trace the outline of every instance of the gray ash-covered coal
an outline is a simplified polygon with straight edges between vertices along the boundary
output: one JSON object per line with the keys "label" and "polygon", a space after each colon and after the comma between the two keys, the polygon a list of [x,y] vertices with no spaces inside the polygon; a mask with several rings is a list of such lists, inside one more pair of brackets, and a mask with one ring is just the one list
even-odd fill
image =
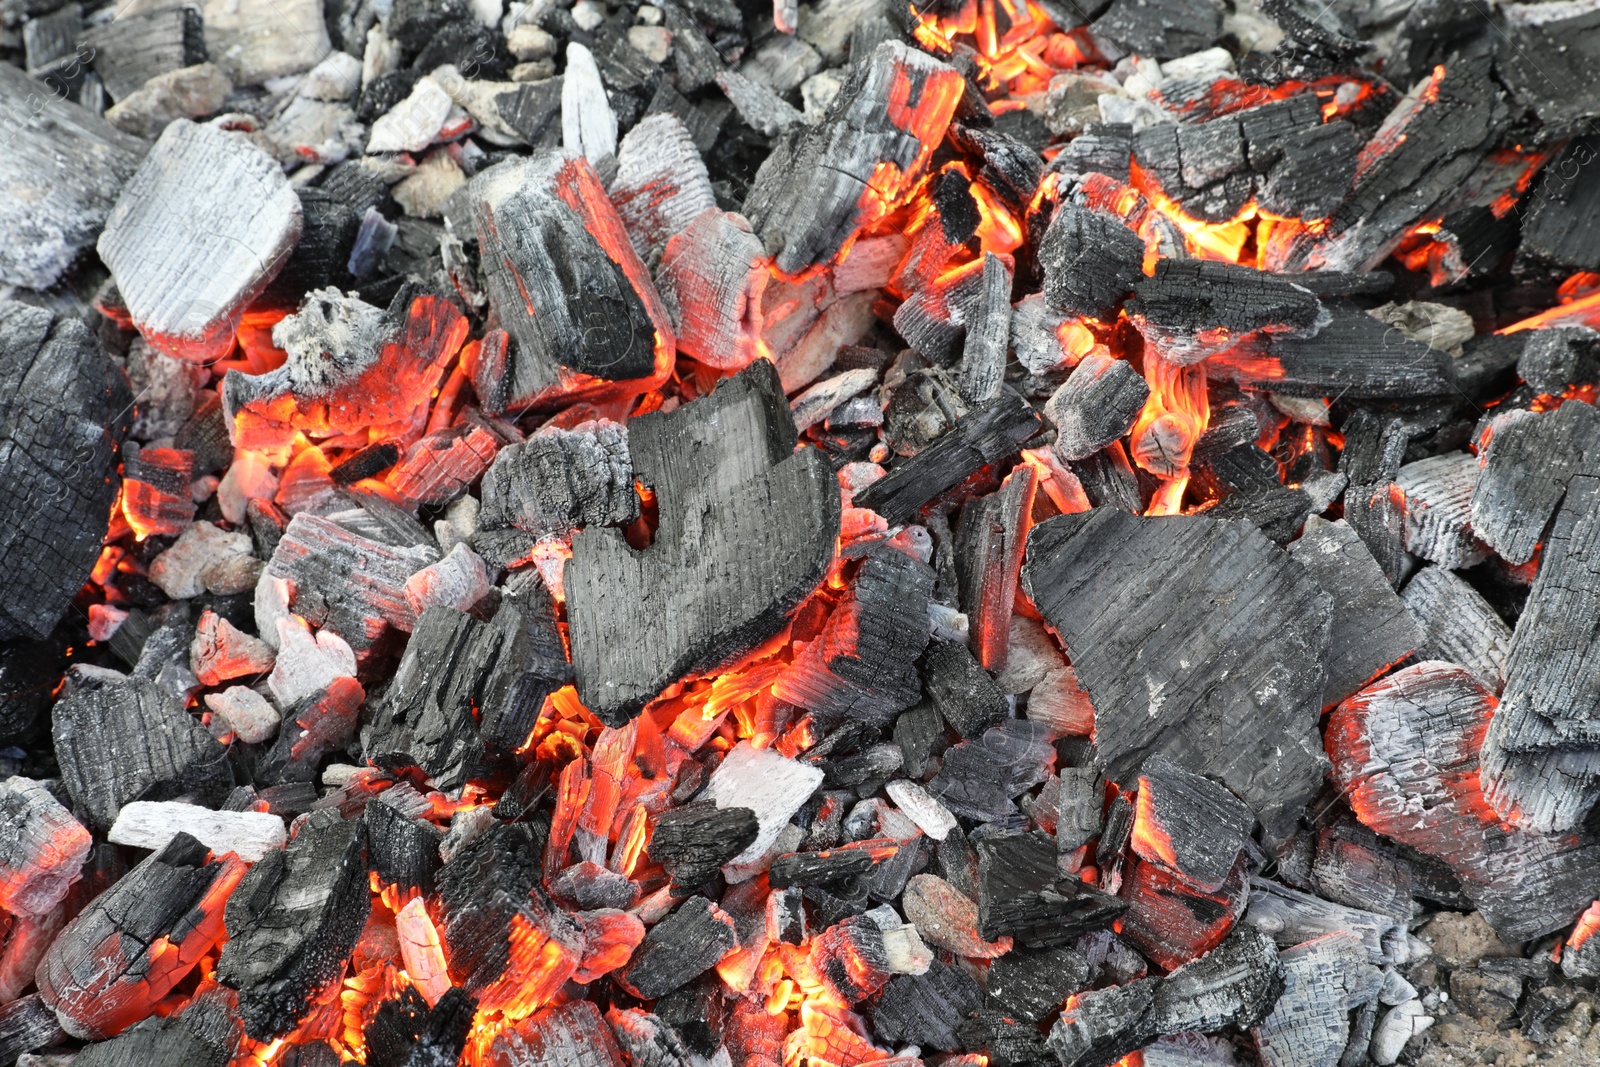
{"label": "gray ash-covered coal", "polygon": [[205,0],[184,8],[29,0],[8,5],[0,41],[0,189],[0,562],[0,1064],[28,1067],[456,1067],[1112,1067],[1455,1067],[1469,1063],[1598,1062],[1600,678],[1600,331],[1593,122],[1600,117],[1600,4],[1125,0],[968,5],[955,0],[658,0]]}

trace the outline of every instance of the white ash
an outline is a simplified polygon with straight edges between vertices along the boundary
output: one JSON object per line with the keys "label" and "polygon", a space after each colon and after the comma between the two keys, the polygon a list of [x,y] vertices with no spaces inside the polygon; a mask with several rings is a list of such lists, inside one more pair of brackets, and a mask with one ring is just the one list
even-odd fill
{"label": "white ash", "polygon": [[783,828],[822,782],[824,775],[822,769],[791,760],[770,749],[755,749],[747,742],[742,742],[731,750],[710,777],[703,796],[716,802],[718,807],[748,807],[756,814],[759,830],[756,841],[729,862],[737,864],[754,860],[769,848]]}
{"label": "white ash", "polygon": [[207,694],[204,698],[207,707],[213,712],[213,724],[220,723],[223,729],[247,743],[257,744],[269,739],[276,733],[281,721],[281,715],[266,698],[254,689],[237,684],[217,693]]}
{"label": "white ash", "polygon": [[490,594],[491,585],[485,562],[464,543],[457,543],[444,558],[416,572],[407,579],[404,589],[406,600],[418,617],[430,606],[448,606],[464,612]]}
{"label": "white ash", "polygon": [[391,193],[406,215],[419,218],[440,218],[448,199],[467,183],[466,175],[447,150],[440,149],[432,152],[414,172],[392,188]]}
{"label": "white ash", "polygon": [[250,85],[310,70],[332,51],[320,0],[204,0],[202,8],[207,49],[213,62],[221,66],[237,84]]}
{"label": "white ash", "polygon": [[896,779],[886,784],[885,790],[891,799],[916,825],[922,832],[935,841],[943,841],[958,824],[947,808],[918,784],[908,779]]}
{"label": "white ash", "polygon": [[215,811],[185,803],[133,801],[122,808],[108,834],[111,843],[159,851],[179,832],[190,834],[217,854],[234,853],[247,862],[256,863],[268,853],[283,847],[288,838],[282,817],[267,812],[245,811]]}
{"label": "white ash", "polygon": [[877,381],[877,372],[869,368],[860,368],[842,373],[808,387],[790,402],[797,429],[802,432],[823,421],[841,404],[873,387]]}
{"label": "white ash", "polygon": [[149,79],[141,88],[125,97],[106,112],[106,120],[124,132],[153,140],[171,123],[181,118],[198,119],[212,114],[220,108],[233,91],[233,83],[221,69],[212,63],[202,63],[161,74]]}
{"label": "white ash", "polygon": [[254,547],[248,534],[224,531],[211,523],[202,521],[195,523],[183,532],[174,544],[151,561],[148,570],[149,578],[172,599],[188,599],[208,591],[204,576],[208,569],[231,557],[249,557]]}
{"label": "white ash", "polygon": [[439,82],[430,76],[421,78],[406,99],[398,103],[388,112],[374,121],[366,149],[367,153],[414,152],[423,149],[434,141],[449,116],[453,103],[449,95]]}
{"label": "white ash", "polygon": [[361,62],[360,86],[364,88],[377,78],[400,69],[403,61],[403,50],[399,43],[388,37],[380,26],[376,25],[368,29]]}
{"label": "white ash", "polygon": [[1042,623],[1022,615],[1012,615],[1008,628],[1008,653],[1005,667],[996,678],[1001,688],[1006,694],[1020,694],[1034,689],[1050,672],[1067,666],[1067,661]]}
{"label": "white ash", "polygon": [[303,395],[325,395],[360,373],[375,361],[387,326],[384,311],[333,287],[307,293],[299,311],[276,324],[272,331],[273,344],[287,353],[288,358],[281,368],[249,379],[254,383],[270,381],[273,390],[285,389]]}
{"label": "white ash", "polygon": [[316,694],[337,678],[355,676],[357,667],[355,653],[343,638],[329,630],[322,630],[313,636],[308,625],[296,616],[277,620],[278,655],[267,685],[279,707],[288,708],[303,699]]}
{"label": "white ash", "polygon": [[583,156],[597,166],[609,157],[615,157],[618,147],[618,123],[605,92],[598,66],[591,51],[580,43],[569,43],[567,50],[567,65],[562,86],[561,109],[563,145],[569,153]]}

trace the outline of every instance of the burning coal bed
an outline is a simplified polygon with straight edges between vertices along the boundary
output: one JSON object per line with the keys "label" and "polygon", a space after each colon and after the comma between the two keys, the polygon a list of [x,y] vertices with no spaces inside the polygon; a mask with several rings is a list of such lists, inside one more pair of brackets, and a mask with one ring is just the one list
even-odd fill
{"label": "burning coal bed", "polygon": [[896,0],[651,0],[205,0],[197,5],[7,0],[0,83],[0,1067],[1324,1067],[1600,1062],[1600,168],[1600,0],[1469,5],[1440,0],[969,0],[907,10]]}

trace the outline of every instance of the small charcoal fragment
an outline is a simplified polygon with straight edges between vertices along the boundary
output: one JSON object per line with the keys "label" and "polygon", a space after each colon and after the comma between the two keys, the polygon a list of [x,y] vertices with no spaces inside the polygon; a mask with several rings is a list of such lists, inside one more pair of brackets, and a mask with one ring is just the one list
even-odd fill
{"label": "small charcoal fragment", "polygon": [[1131,430],[1150,393],[1149,384],[1127,361],[1092,353],[1082,359],[1045,405],[1045,416],[1057,427],[1057,437],[1051,448],[1062,461],[1083,460]]}
{"label": "small charcoal fragment", "polygon": [[1146,860],[1164,865],[1207,892],[1218,889],[1231,871],[1255,820],[1248,807],[1223,786],[1183,768],[1159,753],[1146,760],[1141,769],[1132,844],[1134,851]]}
{"label": "small charcoal fragment", "polygon": [[686,890],[697,888],[711,878],[723,864],[749,847],[757,839],[759,828],[755,813],[744,807],[718,807],[709,800],[675,807],[658,816],[652,829],[647,851],[651,859],[662,864],[675,884]]}
{"label": "small charcoal fragment", "polygon": [[930,642],[922,660],[924,691],[933,705],[962,738],[971,739],[979,736],[987,729],[997,725],[1007,716],[1008,706],[1006,697],[994,680],[978,663],[965,646],[950,641],[937,640]]}
{"label": "small charcoal fragment", "polygon": [[1011,934],[1021,943],[1031,948],[1056,947],[1084,933],[1110,925],[1125,909],[1124,903],[1058,870],[1055,841],[1036,832],[983,838],[977,844],[979,863],[979,934],[988,940]]}
{"label": "small charcoal fragment", "polygon": [[652,999],[673,991],[702,974],[738,943],[732,918],[704,897],[695,896],[679,906],[669,917],[652,927],[626,968],[617,976],[621,982],[638,996]]}
{"label": "small charcoal fragment", "polygon": [[982,993],[975,980],[965,971],[935,960],[923,975],[897,975],[888,982],[872,1016],[875,1036],[885,1042],[915,1043],[941,1051],[953,1051],[960,1047],[955,1032],[970,1013],[981,1005]]}
{"label": "small charcoal fragment", "polygon": [[1138,235],[1119,218],[1067,202],[1060,204],[1051,220],[1038,252],[1044,279],[1044,293],[1051,306],[1060,312],[1079,317],[1112,318],[1123,297],[1132,291],[1142,275],[1146,247]]}
{"label": "small charcoal fragment", "polygon": [[1091,973],[1090,963],[1082,954],[1070,948],[1059,947],[1035,952],[1014,950],[991,964],[988,975],[987,995],[990,1005],[1030,1022],[1040,1021],[1061,1007],[1067,997],[1088,985]]}

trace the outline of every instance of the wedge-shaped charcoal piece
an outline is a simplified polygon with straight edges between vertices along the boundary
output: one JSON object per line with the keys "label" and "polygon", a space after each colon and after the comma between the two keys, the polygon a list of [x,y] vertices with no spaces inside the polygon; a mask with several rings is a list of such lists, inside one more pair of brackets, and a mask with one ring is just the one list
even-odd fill
{"label": "wedge-shaped charcoal piece", "polygon": [[255,811],[214,811],[187,803],[135,801],[124,806],[107,834],[107,841],[140,849],[160,850],[179,833],[186,833],[198,840],[219,857],[231,853],[250,863],[259,862],[267,853],[284,847],[287,837],[282,817],[269,812]]}
{"label": "wedge-shaped charcoal piece", "polygon": [[1115,509],[1099,509],[1043,522],[1031,532],[1022,581],[1040,612],[1061,637],[1095,709],[1097,754],[1112,779],[1130,787],[1144,758],[1159,751],[1190,770],[1216,777],[1251,807],[1271,837],[1284,835],[1321,783],[1325,763],[1318,734],[1330,600],[1301,567],[1249,525],[1194,517],[1141,519]]}
{"label": "wedge-shaped charcoal piece", "polygon": [[1488,427],[1489,441],[1479,458],[1482,466],[1470,503],[1473,532],[1511,564],[1530,560],[1573,475],[1592,469],[1592,457],[1600,453],[1600,413],[1587,403],[1563,403],[1557,410],[1538,413],[1514,409],[1492,419]]}
{"label": "wedge-shaped charcoal piece", "polygon": [[205,23],[207,50],[237,84],[256,84],[310,70],[329,54],[330,43],[321,5],[312,0],[274,0],[270,3],[247,0],[235,4],[232,0],[207,0],[202,5]]}
{"label": "wedge-shaped charcoal piece", "polygon": [[565,681],[564,674],[534,654],[533,643],[518,605],[507,602],[487,624],[450,607],[432,606],[422,614],[363,745],[367,759],[376,765],[391,768],[420,767],[441,790],[457,790],[488,752],[510,753],[525,742],[530,734],[545,698]]}
{"label": "wedge-shaped charcoal piece", "polygon": [[[964,505],[956,532],[956,569],[960,601],[969,619],[969,645],[979,665],[986,671],[1003,671],[1008,660],[1012,612],[1025,545],[1025,534],[1032,512],[1038,474],[1032,464],[1019,464],[1003,481],[1000,490]],[[963,736],[971,736],[971,731],[961,730]]]}
{"label": "wedge-shaped charcoal piece", "polygon": [[742,207],[780,271],[791,275],[832,260],[855,233],[885,215],[921,178],[929,157],[941,141],[962,93],[962,78],[954,69],[897,40],[880,44],[866,61],[855,64],[822,124],[797,129],[781,138],[758,172]]}
{"label": "wedge-shaped charcoal piece", "polygon": [[1296,535],[1315,508],[1310,496],[1304,489],[1287,487],[1281,480],[1277,461],[1253,442],[1235,447],[1213,457],[1202,471],[1224,496],[1208,513],[1214,518],[1245,519],[1257,526],[1268,537],[1276,543],[1285,544]]}
{"label": "wedge-shaped charcoal piece", "polygon": [[58,703],[54,710],[53,735],[64,784],[91,828],[108,829],[125,803],[138,799],[163,799],[183,795],[210,802],[220,801],[233,786],[233,775],[224,750],[176,699],[150,680],[132,679],[105,682],[96,688],[79,690]]}
{"label": "wedge-shaped charcoal piece", "polygon": [[1112,319],[1120,302],[1143,276],[1144,242],[1119,218],[1077,205],[1069,200],[1059,205],[1045,233],[1038,252],[1046,300],[1056,310],[1073,316]]}
{"label": "wedge-shaped charcoal piece", "polygon": [[994,680],[979,664],[965,646],[952,641],[936,640],[930,642],[922,660],[924,690],[933,705],[962,738],[973,739],[1000,723],[1007,716],[1008,706],[1006,697]]}
{"label": "wedge-shaped charcoal piece", "polygon": [[857,571],[847,599],[832,613],[819,636],[796,655],[791,667],[774,682],[774,695],[832,721],[835,717],[881,722],[915,704],[922,695],[922,682],[915,665],[928,643],[927,611],[935,580],[930,568],[902,552],[886,547],[871,548]]}
{"label": "wedge-shaped charcoal piece", "polygon": [[1345,447],[1340,457],[1339,468],[1349,479],[1344,499],[1345,519],[1367,546],[1391,584],[1398,583],[1411,565],[1403,544],[1403,498],[1394,482],[1402,463],[1408,440],[1403,421],[1397,418],[1387,420],[1365,410],[1356,410],[1344,424]]}
{"label": "wedge-shaped charcoal piece", "polygon": [[1153,1015],[1158,1032],[1168,1034],[1190,1031],[1211,1032],[1226,1026],[1249,1027],[1259,1023],[1269,1012],[1284,988],[1278,950],[1270,937],[1250,927],[1241,926],[1215,949],[1171,972],[1157,987]]}
{"label": "wedge-shaped charcoal piece", "polygon": [[1087,958],[1071,948],[1059,947],[1035,952],[1015,950],[994,961],[988,971],[987,998],[989,1005],[1028,1022],[1039,1022],[1060,1008],[1068,996],[1089,985],[1091,967]]}
{"label": "wedge-shaped charcoal piece", "polygon": [[687,890],[699,887],[716,874],[721,865],[746,849],[756,840],[759,828],[755,813],[744,807],[717,807],[713,802],[705,801],[674,807],[658,816],[652,829],[647,850],[649,857],[662,865],[676,885]]}
{"label": "wedge-shaped charcoal piece", "polygon": [[679,351],[699,362],[723,370],[739,370],[757,356],[762,346],[760,312],[762,297],[770,277],[761,243],[742,216],[709,209],[667,240],[656,275],[661,297],[673,321]]}
{"label": "wedge-shaped charcoal piece", "polygon": [[57,907],[66,895],[70,883],[76,879],[93,842],[88,833],[42,784],[18,774],[0,783],[0,906],[13,916],[45,916]]}
{"label": "wedge-shaped charcoal piece", "polygon": [[1592,242],[1593,225],[1600,207],[1600,181],[1586,163],[1595,157],[1597,143],[1592,137],[1576,137],[1542,169],[1524,221],[1518,258],[1580,270],[1591,270],[1600,265],[1600,259]]}
{"label": "wedge-shaped charcoal piece", "polygon": [[1400,661],[1418,647],[1422,638],[1413,618],[1356,532],[1343,520],[1330,523],[1312,518],[1302,536],[1289,549],[1290,556],[1305,567],[1319,586],[1333,598],[1334,608],[1324,660],[1327,676],[1323,700],[1327,705],[1342,701],[1387,667]]}
{"label": "wedge-shaped charcoal piece", "polygon": [[1241,384],[1293,396],[1342,396],[1349,399],[1393,399],[1454,394],[1454,373],[1450,355],[1406,335],[1365,312],[1348,299],[1329,298],[1323,302],[1332,319],[1311,337],[1271,336],[1261,342],[1255,355],[1236,357],[1232,353],[1219,360]]}
{"label": "wedge-shaped charcoal piece", "polygon": [[606,1021],[610,1026],[619,1046],[634,1067],[687,1067],[691,1053],[675,1030],[656,1015],[633,1008],[625,1009],[613,1007],[606,1013]]}
{"label": "wedge-shaped charcoal piece", "polygon": [[1486,798],[1503,819],[1515,825],[1543,832],[1570,830],[1580,825],[1600,794],[1600,581],[1596,580],[1596,554],[1600,549],[1600,478],[1584,475],[1573,477],[1546,544],[1534,584],[1514,634],[1504,693],[1482,747],[1482,782]]}
{"label": "wedge-shaped charcoal piece", "polygon": [[1081,360],[1064,383],[1051,395],[1044,408],[1045,416],[1057,428],[1057,437],[1051,448],[1062,461],[1083,460],[1130,431],[1151,393],[1143,376],[1126,361],[1091,352]]}
{"label": "wedge-shaped charcoal piece", "polygon": [[0,564],[11,577],[0,610],[0,641],[19,637],[44,638],[50,633],[94,567],[118,488],[117,451],[128,428],[132,399],[126,376],[105,355],[82,322],[22,303],[6,301],[0,303],[0,476],[8,488],[0,499]]}
{"label": "wedge-shaped charcoal piece", "polygon": [[430,1009],[426,999],[413,988],[407,986],[399,997],[380,1006],[365,1030],[369,1067],[422,1067],[458,1062],[472,1027],[475,1003],[462,989],[448,987]]}
{"label": "wedge-shaped charcoal piece", "polygon": [[1046,1043],[1063,1067],[1107,1067],[1158,1036],[1154,1015],[1158,979],[1143,978],[1124,985],[1089,991],[1078,995],[1052,1026]]}
{"label": "wedge-shaped charcoal piece", "polygon": [[256,767],[255,778],[258,784],[286,785],[293,783],[310,783],[318,774],[322,760],[336,750],[346,748],[355,738],[360,709],[367,693],[354,677],[340,677],[329,682],[325,687],[307,695],[284,710],[282,726],[272,748]]}
{"label": "wedge-shaped charcoal piece", "polygon": [[1396,484],[1403,495],[1405,548],[1413,554],[1452,569],[1468,567],[1482,561],[1488,554],[1471,525],[1471,503],[1479,473],[1477,460],[1466,452],[1454,452],[1418,460],[1402,467],[1396,477]]}
{"label": "wedge-shaped charcoal piece", "polygon": [[0,1008],[0,1055],[15,1062],[21,1055],[59,1044],[65,1036],[54,1013],[36,993],[13,1001]]}
{"label": "wedge-shaped charcoal piece", "polygon": [[1159,753],[1145,761],[1141,770],[1132,843],[1134,851],[1149,862],[1162,864],[1206,891],[1217,890],[1227,878],[1255,821],[1246,805],[1221,785],[1181,767]]}
{"label": "wedge-shaped charcoal piece", "polygon": [[1511,115],[1488,71],[1489,57],[1460,57],[1440,66],[1402,98],[1363,148],[1351,190],[1323,227],[1275,235],[1261,252],[1261,262],[1271,270],[1329,269],[1334,270],[1367,270],[1389,253],[1412,224],[1428,218],[1439,204],[1454,193],[1496,144]]}
{"label": "wedge-shaped charcoal piece", "polygon": [[656,492],[660,517],[653,544],[641,552],[631,548],[616,529],[587,529],[575,536],[565,584],[576,685],[585,705],[610,724],[624,723],[646,702],[683,675],[721,665],[778,632],[790,611],[816,586],[833,555],[839,520],[839,494],[828,464],[814,448],[794,452],[796,432],[771,362],[763,360],[720,384],[714,394],[667,413],[651,413],[628,424],[635,476]]}
{"label": "wedge-shaped charcoal piece", "polygon": [[277,545],[256,589],[256,617],[259,631],[276,637],[276,624],[270,610],[272,583],[287,580],[290,591],[288,609],[311,625],[333,631],[348,643],[361,663],[382,652],[385,640],[397,629],[410,631],[416,620],[403,592],[409,576],[439,559],[437,549],[427,546],[399,546],[355,533],[329,518],[303,513],[294,517]]}
{"label": "wedge-shaped charcoal piece", "polygon": [[917,454],[896,464],[888,474],[854,495],[855,506],[872,509],[892,524],[910,521],[923,506],[953,488],[985,465],[996,464],[1015,454],[1043,425],[1042,420],[1020,396],[1009,392],[962,415],[949,430]]}
{"label": "wedge-shaped charcoal piece", "polygon": [[337,809],[313,812],[284,851],[272,852],[251,868],[226,906],[228,941],[217,963],[218,980],[239,991],[239,1009],[247,1034],[260,1042],[284,1035],[302,1020],[325,985],[337,978],[368,917],[372,901],[364,858],[365,830],[362,821],[342,818]]}
{"label": "wedge-shaped charcoal piece", "polygon": [[1250,878],[1250,899],[1245,921],[1273,937],[1281,948],[1296,945],[1332,932],[1347,931],[1358,935],[1370,961],[1379,965],[1393,964],[1406,958],[1406,926],[1391,917],[1342,905],[1257,877]]}
{"label": "wedge-shaped charcoal piece", "polygon": [[424,817],[431,811],[431,803],[407,783],[398,783],[366,803],[363,817],[366,825],[369,866],[382,882],[431,894],[435,887],[435,876],[440,865],[439,847],[443,836],[439,828]]}
{"label": "wedge-shaped charcoal piece", "polygon": [[1558,129],[1571,129],[1596,114],[1591,98],[1600,87],[1597,83],[1592,58],[1600,54],[1600,9],[1592,2],[1581,1],[1546,11],[1511,10],[1506,13],[1505,35],[1497,51],[1499,69],[1514,97],[1533,111],[1544,125]]}
{"label": "wedge-shaped charcoal piece", "polygon": [[625,1067],[622,1049],[598,1007],[590,1001],[578,1000],[539,1012],[514,1025],[501,1027],[488,1051],[485,1063],[497,1067]]}
{"label": "wedge-shaped charcoal piece", "polygon": [[145,147],[136,139],[119,132],[91,112],[51,92],[40,92],[40,84],[9,63],[0,74],[0,94],[13,101],[28,101],[28,107],[14,110],[8,130],[8,146],[0,171],[0,283],[40,289],[50,288],[96,238],[124,183],[134,173]]}
{"label": "wedge-shaped charcoal piece", "polygon": [[851,880],[872,869],[874,865],[874,854],[867,849],[847,847],[816,852],[790,853],[776,859],[769,871],[769,883],[776,888],[823,885]]}
{"label": "wedge-shaped charcoal piece", "polygon": [[95,1041],[118,1033],[147,1016],[211,949],[224,934],[224,906],[247,868],[236,856],[221,861],[209,859],[207,848],[186,834],[179,834],[100,895],[62,930],[40,962],[35,976],[41,996],[56,1012],[63,1029],[75,1037]]}
{"label": "wedge-shaped charcoal piece", "polygon": [[1214,261],[1164,259],[1158,263],[1153,276],[1136,280],[1133,297],[1126,306],[1130,317],[1149,343],[1174,362],[1188,364],[1235,345],[1242,335],[1258,332],[1302,336],[1314,334],[1328,319],[1317,296],[1281,277],[1234,264]]}
{"label": "wedge-shaped charcoal piece", "polygon": [[671,236],[684,231],[703,211],[717,207],[705,166],[682,120],[669,112],[647,116],[623,137],[617,160],[618,172],[610,188],[610,197],[639,256],[651,267],[659,262]]}
{"label": "wedge-shaped charcoal piece", "polygon": [[928,785],[928,792],[955,814],[983,822],[997,821],[1015,814],[1013,799],[1046,779],[1056,754],[1048,739],[1053,735],[1038,723],[1010,720],[985,732],[980,738],[947,748],[941,770]]}
{"label": "wedge-shaped charcoal piece", "polygon": [[87,1067],[225,1067],[234,1057],[242,1037],[237,1016],[221,991],[214,990],[194,998],[178,1013],[165,1017],[151,1016],[132,1029],[111,1040],[89,1045],[74,1056],[74,1062],[81,1062]]}
{"label": "wedge-shaped charcoal piece", "polygon": [[1280,956],[1284,988],[1269,1014],[1252,1028],[1252,1036],[1265,1067],[1337,1067],[1349,1036],[1349,1012],[1374,1000],[1383,982],[1382,972],[1370,963],[1358,936],[1341,930],[1281,951]]}
{"label": "wedge-shaped charcoal piece", "polygon": [[1481,595],[1467,582],[1446,567],[1428,566],[1414,574],[1401,592],[1401,598],[1418,624],[1422,636],[1416,653],[1422,658],[1443,660],[1464,667],[1486,687],[1497,692],[1503,685],[1512,645],[1512,630]]}
{"label": "wedge-shaped charcoal piece", "polygon": [[898,1044],[913,1043],[941,1051],[954,1051],[960,1048],[955,1032],[970,1013],[982,1005],[982,990],[967,972],[935,960],[923,975],[898,975],[890,979],[872,1015],[874,1036],[879,1040]]}
{"label": "wedge-shaped charcoal piece", "polygon": [[608,421],[595,421],[571,430],[548,428],[502,450],[484,477],[480,494],[482,502],[474,545],[491,561],[506,566],[528,555],[540,538],[568,539],[576,528],[630,523],[637,518],[639,510],[626,429]]}
{"label": "wedge-shaped charcoal piece", "polygon": [[630,395],[654,387],[671,370],[674,345],[672,327],[646,268],[589,161],[548,150],[532,158],[507,161],[478,174],[469,189],[490,301],[512,343],[499,359],[480,359],[474,373],[475,387],[486,412],[497,414],[551,402],[557,397]]}
{"label": "wedge-shaped charcoal piece", "polygon": [[[180,119],[168,126],[122,192],[97,243],[101,258],[110,268],[133,324],[150,344],[168,354],[202,363],[226,355],[247,306],[278,273],[301,235],[302,207],[277,162],[241,135]],[[203,187],[196,187],[194,174],[207,174]]]}
{"label": "wedge-shaped charcoal piece", "polygon": [[[1129,908],[1120,919],[1120,937],[1151,961],[1166,969],[1175,968],[1216,947],[1227,937],[1249,901],[1241,865],[1235,867],[1215,890],[1204,890],[1163,864],[1144,861],[1135,854],[1122,861],[1121,884],[1117,891]],[[1112,819],[1108,817],[1102,843],[1112,836]],[[1102,845],[1100,855],[1116,853]],[[1114,804],[1111,813],[1123,810]]]}
{"label": "wedge-shaped charcoal piece", "polygon": [[559,910],[539,886],[539,858],[533,833],[523,826],[497,823],[457,852],[437,875],[443,922],[439,929],[448,947],[451,980],[477,999],[480,1010],[510,1012],[520,1017],[547,1003],[575,971],[583,953],[584,935],[576,920]]}
{"label": "wedge-shaped charcoal piece", "polygon": [[676,990],[708,970],[738,943],[733,920],[720,908],[703,897],[695,896],[685,902],[651,929],[625,969],[618,974],[619,983],[642,998],[653,999]]}
{"label": "wedge-shaped charcoal piece", "polygon": [[989,940],[1012,934],[1019,943],[1034,948],[1056,947],[1087,932],[1110,925],[1126,908],[1121,901],[1081,882],[1076,876],[1062,873],[1058,868],[1055,842],[1044,834],[1035,832],[983,838],[976,843],[979,860],[979,935]]}
{"label": "wedge-shaped charcoal piece", "polygon": [[1578,833],[1544,834],[1509,826],[1496,817],[1479,785],[1480,747],[1490,717],[1506,715],[1507,702],[1496,709],[1493,695],[1461,667],[1424,661],[1373,684],[1337,708],[1329,719],[1327,740],[1335,780],[1347,793],[1354,811],[1364,824],[1392,839],[1444,861],[1457,874],[1465,891],[1501,935],[1516,942],[1538,937],[1571,923],[1591,902],[1593,884],[1600,867],[1600,843]]}
{"label": "wedge-shaped charcoal piece", "polygon": [[444,299],[407,284],[397,294],[386,311],[330,288],[308,294],[299,311],[273,326],[273,342],[289,354],[283,366],[258,376],[229,371],[222,386],[225,412],[235,446],[259,449],[287,446],[299,432],[317,438],[358,431],[402,435],[422,429],[420,423],[452,357],[466,336],[467,320]]}

